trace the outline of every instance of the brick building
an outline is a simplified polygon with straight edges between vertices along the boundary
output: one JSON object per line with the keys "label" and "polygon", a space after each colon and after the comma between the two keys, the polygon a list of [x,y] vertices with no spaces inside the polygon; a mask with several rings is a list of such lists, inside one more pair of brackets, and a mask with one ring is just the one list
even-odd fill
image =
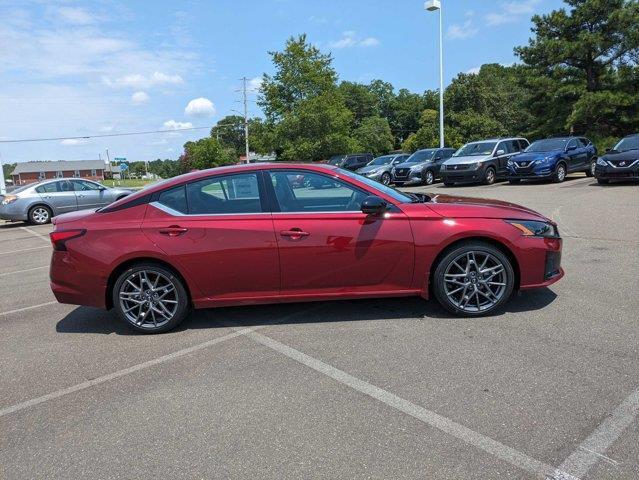
{"label": "brick building", "polygon": [[84,178],[97,181],[101,181],[111,176],[110,166],[101,160],[90,160],[64,161],[37,161],[18,163],[11,174],[14,185],[22,185],[41,181],[46,179],[63,178]]}

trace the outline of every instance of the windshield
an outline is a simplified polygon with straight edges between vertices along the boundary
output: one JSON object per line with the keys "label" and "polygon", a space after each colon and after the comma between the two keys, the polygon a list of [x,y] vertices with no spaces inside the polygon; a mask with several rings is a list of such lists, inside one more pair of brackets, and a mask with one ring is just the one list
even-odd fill
{"label": "windshield", "polygon": [[334,156],[330,158],[327,163],[331,165],[338,166],[341,164],[344,159],[344,156]]}
{"label": "windshield", "polygon": [[32,183],[30,184],[24,185],[14,189],[10,192],[8,193],[13,194],[19,193],[29,188],[34,186],[34,184]]}
{"label": "windshield", "polygon": [[387,156],[383,156],[375,158],[375,159],[368,163],[369,166],[376,166],[385,165],[389,164],[394,157],[389,155]]}
{"label": "windshield", "polygon": [[569,140],[570,139],[564,138],[559,138],[555,139],[549,139],[539,140],[532,143],[529,147],[525,149],[525,152],[545,152],[557,150],[564,150],[565,147]]}
{"label": "windshield", "polygon": [[477,143],[470,143],[465,145],[456,152],[452,157],[477,156],[483,156],[491,154],[497,142],[479,142]]}
{"label": "windshield", "polygon": [[350,171],[342,169],[339,169],[340,174],[342,174],[348,177],[353,178],[374,188],[390,196],[394,199],[400,202],[405,203],[409,203],[413,202],[413,198],[391,187],[382,184],[374,180],[372,180],[364,176],[361,176]]}
{"label": "windshield", "polygon": [[429,149],[427,150],[421,150],[417,151],[405,160],[405,163],[415,163],[424,162],[428,160],[431,160],[435,153],[437,149]]}
{"label": "windshield", "polygon": [[634,136],[623,138],[613,149],[620,152],[631,150],[639,149],[639,135],[634,135]]}

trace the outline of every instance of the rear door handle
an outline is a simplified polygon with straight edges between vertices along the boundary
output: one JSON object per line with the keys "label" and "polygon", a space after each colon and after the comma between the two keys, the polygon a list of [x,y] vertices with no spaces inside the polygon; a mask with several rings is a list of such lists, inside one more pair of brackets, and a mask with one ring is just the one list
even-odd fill
{"label": "rear door handle", "polygon": [[280,235],[284,237],[287,237],[294,240],[300,239],[300,238],[309,236],[311,234],[308,232],[306,232],[298,228],[292,228],[292,229],[280,231]]}
{"label": "rear door handle", "polygon": [[172,237],[180,236],[188,231],[188,230],[189,229],[178,226],[169,226],[169,227],[158,230],[160,234],[165,235]]}

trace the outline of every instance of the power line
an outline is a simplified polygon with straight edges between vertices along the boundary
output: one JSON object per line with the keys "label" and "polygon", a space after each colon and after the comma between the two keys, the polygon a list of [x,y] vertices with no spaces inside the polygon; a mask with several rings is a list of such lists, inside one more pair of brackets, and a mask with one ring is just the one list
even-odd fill
{"label": "power line", "polygon": [[127,132],[80,136],[61,137],[39,138],[8,140],[0,140],[0,143],[15,143],[38,142],[47,141],[70,140],[74,140],[98,138],[126,136],[151,134],[162,133],[168,133],[184,131],[188,131],[209,129],[213,126],[207,126],[205,127],[192,127],[172,129],[155,130],[149,131]]}

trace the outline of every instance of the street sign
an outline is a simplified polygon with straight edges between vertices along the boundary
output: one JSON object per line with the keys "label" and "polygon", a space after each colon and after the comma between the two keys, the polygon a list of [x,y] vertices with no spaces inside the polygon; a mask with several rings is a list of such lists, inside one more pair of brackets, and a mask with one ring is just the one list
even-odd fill
{"label": "street sign", "polygon": [[128,160],[124,157],[116,157],[115,156],[114,161],[119,162],[125,162]]}
{"label": "street sign", "polygon": [[121,171],[125,171],[129,168],[128,164],[124,163],[120,163],[120,165],[119,166]]}

